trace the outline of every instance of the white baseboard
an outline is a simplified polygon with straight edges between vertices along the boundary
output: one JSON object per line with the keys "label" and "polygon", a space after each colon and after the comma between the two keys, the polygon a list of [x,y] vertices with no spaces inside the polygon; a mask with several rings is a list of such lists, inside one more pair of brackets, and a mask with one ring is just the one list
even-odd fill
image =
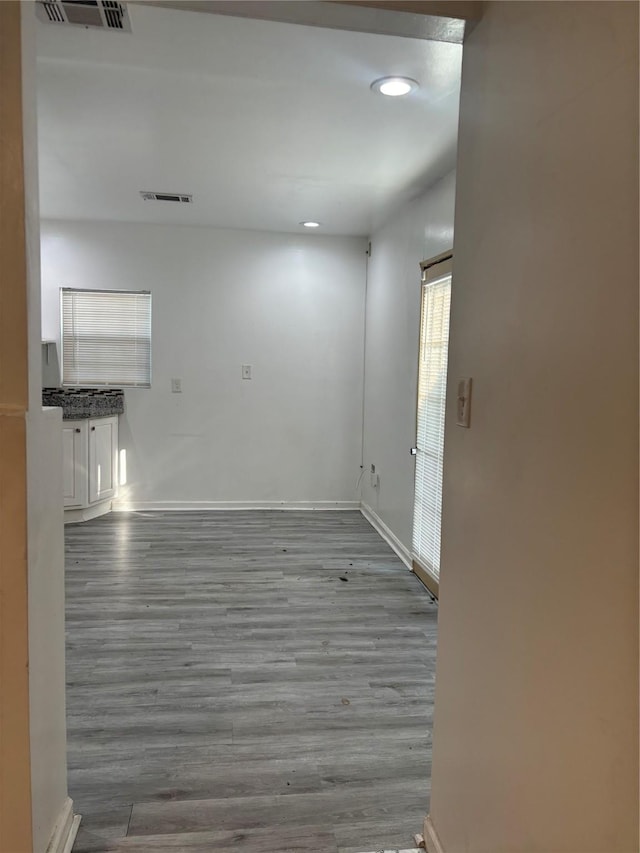
{"label": "white baseboard", "polygon": [[74,523],[88,521],[108,513],[112,510],[112,500],[107,500],[88,507],[77,509],[64,509],[64,524]]}
{"label": "white baseboard", "polygon": [[360,511],[365,518],[387,543],[407,567],[411,570],[412,564],[411,555],[408,550],[369,505],[362,502],[360,505]]}
{"label": "white baseboard", "polygon": [[430,815],[425,818],[423,832],[427,853],[444,853],[444,849],[437,834]]}
{"label": "white baseboard", "polygon": [[77,835],[81,820],[81,815],[77,814],[78,815],[74,815],[72,825],[68,836],[67,841],[63,849],[63,853],[72,853],[73,846]]}
{"label": "white baseboard", "polygon": [[53,832],[48,845],[46,853],[71,853],[81,819],[81,815],[74,815],[73,810],[73,802],[71,798],[67,797],[61,809],[55,824]]}
{"label": "white baseboard", "polygon": [[355,511],[360,509],[360,501],[301,501],[297,502],[283,501],[141,501],[114,500],[112,508],[114,512],[157,511],[204,511],[265,510],[298,511],[341,511],[348,510]]}

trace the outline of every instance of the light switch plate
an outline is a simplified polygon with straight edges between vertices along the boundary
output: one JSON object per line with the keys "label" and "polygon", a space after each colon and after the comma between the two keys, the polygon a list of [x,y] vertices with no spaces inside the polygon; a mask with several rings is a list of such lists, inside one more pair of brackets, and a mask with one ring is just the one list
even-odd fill
{"label": "light switch plate", "polygon": [[468,429],[470,425],[470,411],[472,378],[460,378],[457,383],[456,418],[457,425]]}
{"label": "light switch plate", "polygon": [[171,393],[182,393],[181,378],[171,378]]}
{"label": "light switch plate", "polygon": [[252,380],[252,366],[249,364],[242,364],[242,380]]}

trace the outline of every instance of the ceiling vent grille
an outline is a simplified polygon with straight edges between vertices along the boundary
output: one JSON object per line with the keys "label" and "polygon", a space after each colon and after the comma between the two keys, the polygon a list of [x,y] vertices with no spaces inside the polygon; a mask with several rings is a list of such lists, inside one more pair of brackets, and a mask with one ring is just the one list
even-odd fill
{"label": "ceiling vent grille", "polygon": [[79,26],[86,28],[131,32],[130,21],[126,6],[117,0],[37,0],[37,8],[38,16],[41,20],[59,25]]}
{"label": "ceiling vent grille", "polygon": [[168,193],[148,191],[141,191],[140,194],[144,201],[157,201],[168,202],[189,203],[193,203],[193,196],[190,194],[184,194]]}

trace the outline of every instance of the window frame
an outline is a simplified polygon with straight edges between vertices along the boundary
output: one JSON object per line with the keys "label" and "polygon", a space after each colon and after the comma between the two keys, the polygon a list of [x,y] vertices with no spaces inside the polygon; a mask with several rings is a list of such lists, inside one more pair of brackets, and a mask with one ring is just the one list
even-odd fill
{"label": "window frame", "polygon": [[[412,569],[436,600],[439,596],[440,572],[440,549],[438,545],[438,566],[433,566],[418,553],[416,547],[416,528],[418,460],[417,456],[420,439],[419,421],[420,417],[420,376],[424,327],[423,323],[425,303],[427,296],[427,288],[431,285],[436,285],[444,278],[449,278],[449,310],[447,316],[447,351],[445,359],[446,368],[444,386],[443,416],[444,420],[439,456],[441,473],[444,466],[444,432],[449,391],[448,358],[450,341],[449,334],[450,306],[453,280],[453,252],[450,250],[420,263],[421,276],[420,287],[420,317],[416,398],[416,443],[414,456],[416,463],[414,471],[414,499],[411,554]],[[440,504],[438,510],[438,519],[440,526],[437,536],[440,540],[442,516],[443,481],[440,475],[439,489],[440,495]]]}

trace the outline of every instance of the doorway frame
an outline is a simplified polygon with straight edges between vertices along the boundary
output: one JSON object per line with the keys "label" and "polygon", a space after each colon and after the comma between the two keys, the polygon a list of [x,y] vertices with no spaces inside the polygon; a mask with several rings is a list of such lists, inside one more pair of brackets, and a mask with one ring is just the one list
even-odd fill
{"label": "doorway frame", "polygon": [[0,850],[27,853],[32,850],[31,760],[30,747],[27,520],[27,468],[26,423],[28,404],[28,292],[22,98],[21,2],[0,2],[0,136],[4,144],[0,147],[0,255],[2,259],[3,277],[0,298]]}
{"label": "doorway frame", "polygon": [[[0,157],[0,249],[5,275],[0,293],[0,689],[0,725],[10,736],[0,739],[0,849],[20,853],[33,853],[33,823],[30,733],[28,557],[28,537],[33,525],[27,506],[27,419],[29,412],[29,329],[40,328],[39,308],[28,305],[29,277],[27,266],[28,248],[25,224],[32,200],[25,189],[24,144],[34,140],[31,124],[22,125],[23,79],[28,82],[31,58],[23,58],[22,45],[23,14],[35,14],[35,5],[19,0],[3,0],[0,4],[0,123],[0,135],[4,144]],[[441,40],[438,34],[425,35],[425,17],[463,21],[465,36],[483,15],[482,3],[475,1],[438,0],[407,4],[403,11],[396,0],[337,0],[361,15],[368,9],[370,22],[366,25],[342,24],[335,28],[394,35],[380,28],[381,15],[386,16],[385,28],[396,22],[408,23],[408,37]],[[182,2],[179,8],[187,10],[189,2]],[[38,312],[37,324],[31,312]]]}

